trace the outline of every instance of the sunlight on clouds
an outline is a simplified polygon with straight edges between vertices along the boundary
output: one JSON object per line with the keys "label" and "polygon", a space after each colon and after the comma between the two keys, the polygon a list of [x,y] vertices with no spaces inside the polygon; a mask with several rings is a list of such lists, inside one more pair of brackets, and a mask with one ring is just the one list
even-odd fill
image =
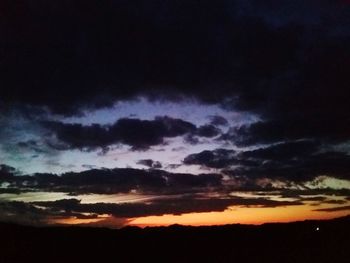
{"label": "sunlight on clouds", "polygon": [[[3,123],[5,128],[0,131],[0,139],[4,138],[0,146],[0,154],[5,162],[26,174],[39,173],[55,173],[59,174],[70,171],[76,172],[87,170],[87,166],[99,168],[103,167],[107,168],[124,167],[146,168],[136,164],[139,159],[152,159],[164,163],[163,169],[170,171],[202,173],[207,171],[199,171],[198,167],[185,167],[181,166],[184,156],[205,150],[213,150],[217,148],[223,148],[236,149],[236,146],[230,143],[225,145],[223,141],[219,141],[214,137],[210,138],[198,137],[198,143],[193,144],[185,141],[185,137],[164,138],[164,144],[152,146],[146,151],[132,151],[130,146],[119,144],[112,144],[108,146],[108,151],[103,152],[102,148],[91,150],[65,148],[60,150],[50,146],[61,144],[55,136],[39,123],[48,120],[69,123],[79,123],[85,125],[90,125],[94,123],[105,124],[111,124],[121,118],[138,118],[144,120],[153,120],[157,116],[168,116],[172,118],[178,118],[192,123],[198,127],[211,122],[213,116],[220,116],[228,121],[227,125],[218,125],[222,132],[226,132],[230,128],[257,121],[258,117],[251,113],[223,109],[220,105],[216,104],[209,105],[200,103],[193,99],[187,99],[175,102],[167,101],[150,101],[143,97],[133,100],[116,102],[113,107],[90,111],[86,111],[84,116],[66,117],[47,113],[39,116],[38,119],[29,119],[23,114],[0,119],[0,123]],[[175,171],[173,164],[178,165]],[[33,145],[28,144],[30,141]]]}
{"label": "sunlight on clouds", "polygon": [[75,197],[80,200],[81,200],[81,204],[85,204],[104,203],[132,203],[143,202],[149,200],[151,200],[157,198],[157,196],[135,194],[129,193],[131,194],[112,194],[108,195],[98,194],[78,195]]}
{"label": "sunlight on clouds", "polygon": [[305,184],[305,186],[309,187],[312,189],[323,188],[342,189],[350,189],[350,180],[344,180],[331,177],[327,176],[318,176],[312,181]]}
{"label": "sunlight on clouds", "polygon": [[[236,125],[240,125],[244,123],[248,123],[257,121],[257,116],[246,112],[236,112],[224,109],[215,103],[211,105],[199,103],[196,99],[186,98],[180,101],[173,102],[168,100],[151,101],[144,97],[139,97],[132,100],[126,101],[117,101],[112,107],[91,111],[85,110],[83,116],[78,116],[63,118],[62,121],[66,123],[80,123],[85,125],[89,125],[94,123],[105,124],[111,124],[121,118],[138,118],[146,120],[152,120],[154,117],[167,115],[174,118],[178,118],[192,122],[197,125],[202,125],[208,123],[208,116],[218,115],[226,118],[230,124]],[[59,115],[55,117],[59,120]]]}
{"label": "sunlight on clouds", "polygon": [[58,200],[60,199],[71,198],[68,193],[60,192],[23,192],[25,193],[15,194],[0,194],[0,200],[29,202],[52,201]]}
{"label": "sunlight on clouds", "polygon": [[155,195],[145,195],[133,193],[125,194],[93,194],[71,195],[69,193],[59,192],[25,192],[18,194],[10,194],[6,193],[0,194],[0,200],[7,201],[20,201],[29,203],[32,202],[49,202],[64,199],[69,199],[74,198],[79,199],[81,204],[106,203],[133,203],[142,202],[147,200],[151,200],[160,197]]}
{"label": "sunlight on clouds", "polygon": [[75,225],[86,224],[96,223],[110,217],[107,215],[102,215],[95,218],[86,218],[82,219],[74,217],[63,218],[57,219],[53,219],[52,218],[51,223],[56,224]]}

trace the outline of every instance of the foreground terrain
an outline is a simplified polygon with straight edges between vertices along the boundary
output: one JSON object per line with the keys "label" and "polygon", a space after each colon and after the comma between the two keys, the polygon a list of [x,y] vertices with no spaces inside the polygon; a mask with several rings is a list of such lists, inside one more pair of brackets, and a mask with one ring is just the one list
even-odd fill
{"label": "foreground terrain", "polygon": [[294,262],[350,262],[350,216],[327,221],[310,221],[282,224],[265,224],[260,226],[238,225],[215,226],[209,227],[188,227],[176,225],[168,227],[144,228],[128,227],[118,230],[98,228],[68,227],[54,227],[38,228],[4,223],[0,224],[0,262],[81,262],[93,260],[100,262],[110,261],[115,262]]}

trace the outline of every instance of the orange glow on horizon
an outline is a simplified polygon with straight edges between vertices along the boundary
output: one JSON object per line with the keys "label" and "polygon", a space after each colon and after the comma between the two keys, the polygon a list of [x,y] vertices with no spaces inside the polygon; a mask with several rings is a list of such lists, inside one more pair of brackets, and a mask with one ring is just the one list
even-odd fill
{"label": "orange glow on horizon", "polygon": [[[137,218],[130,222],[129,225],[142,227],[151,226],[166,226],[174,224],[189,225],[195,226],[206,225],[242,224],[252,224],[257,225],[265,223],[290,222],[296,221],[311,220],[330,219],[347,215],[349,211],[342,211],[331,213],[312,211],[315,207],[304,205],[299,206],[271,208],[261,208],[233,207],[222,212],[196,213],[191,213],[179,215],[150,216]],[[330,206],[322,206],[322,208],[326,208]]]}
{"label": "orange glow on horizon", "polygon": [[119,228],[127,225],[140,227],[155,226],[168,226],[174,224],[197,226],[223,225],[228,224],[248,224],[259,225],[265,223],[281,223],[308,220],[324,220],[349,215],[349,211],[326,212],[314,211],[314,209],[327,208],[333,207],[329,204],[325,204],[319,206],[303,205],[271,208],[253,207],[232,207],[222,212],[186,213],[188,214],[176,215],[168,214],[160,216],[150,216],[135,218],[118,218],[105,214],[106,215],[101,215],[96,218],[78,219],[74,217],[62,218],[55,218],[50,221],[54,224],[75,225],[98,226],[103,226],[113,228]]}
{"label": "orange glow on horizon", "polygon": [[101,216],[96,218],[92,218],[80,219],[75,217],[71,217],[65,218],[51,220],[53,221],[53,223],[57,224],[72,225],[87,224],[100,222],[100,221],[105,219],[107,217],[102,217]]}

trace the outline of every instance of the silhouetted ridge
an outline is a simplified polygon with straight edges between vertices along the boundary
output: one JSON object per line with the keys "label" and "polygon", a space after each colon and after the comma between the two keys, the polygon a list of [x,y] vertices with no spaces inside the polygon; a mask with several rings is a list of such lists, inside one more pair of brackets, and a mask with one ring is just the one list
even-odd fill
{"label": "silhouetted ridge", "polygon": [[332,220],[324,221],[318,221],[312,220],[292,223],[265,224],[260,226],[244,225],[205,226],[195,227],[176,225],[165,227],[152,227],[142,228],[130,226],[117,230],[103,228],[71,227],[30,227],[7,223],[0,223],[1,243],[0,262],[37,262],[44,258],[46,262],[81,262],[93,260],[97,262],[111,261],[116,262],[294,262],[348,262],[348,253],[350,241],[350,215]]}

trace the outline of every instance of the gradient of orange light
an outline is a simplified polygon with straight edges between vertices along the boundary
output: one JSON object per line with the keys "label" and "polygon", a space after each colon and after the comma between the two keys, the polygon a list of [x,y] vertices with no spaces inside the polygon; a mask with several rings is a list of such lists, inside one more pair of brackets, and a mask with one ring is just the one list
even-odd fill
{"label": "gradient of orange light", "polygon": [[[106,219],[106,217],[104,215],[103,217],[91,218],[80,219],[75,217],[71,217],[65,218],[55,219],[51,220],[51,223],[58,224],[76,225],[81,224],[96,223],[102,220]],[[108,219],[108,216],[107,217]]]}
{"label": "gradient of orange light", "polygon": [[[329,219],[342,216],[349,214],[349,211],[340,211],[331,213],[312,211],[312,209],[321,208],[321,206],[316,206],[301,205],[299,206],[295,206],[271,208],[233,207],[232,208],[222,212],[196,213],[191,213],[179,215],[150,216],[137,218],[128,224],[142,227],[149,226],[165,226],[173,224],[191,225],[195,226],[202,225],[211,225],[234,224],[238,223],[243,224],[259,224],[273,222],[286,222],[299,221],[309,219]],[[324,205],[322,208],[326,208],[331,206]]]}

